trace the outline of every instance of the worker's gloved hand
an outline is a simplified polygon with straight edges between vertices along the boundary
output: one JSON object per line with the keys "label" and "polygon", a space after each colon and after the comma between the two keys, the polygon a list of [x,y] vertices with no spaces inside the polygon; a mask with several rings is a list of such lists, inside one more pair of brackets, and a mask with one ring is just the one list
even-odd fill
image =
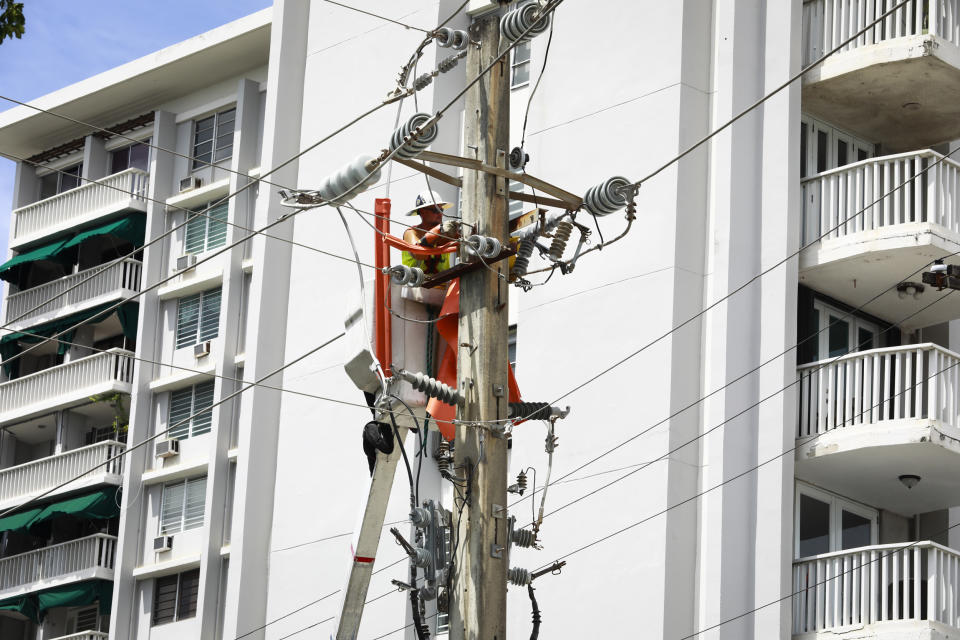
{"label": "worker's gloved hand", "polygon": [[445,220],[441,226],[441,234],[448,238],[455,238],[459,237],[461,224],[459,220]]}

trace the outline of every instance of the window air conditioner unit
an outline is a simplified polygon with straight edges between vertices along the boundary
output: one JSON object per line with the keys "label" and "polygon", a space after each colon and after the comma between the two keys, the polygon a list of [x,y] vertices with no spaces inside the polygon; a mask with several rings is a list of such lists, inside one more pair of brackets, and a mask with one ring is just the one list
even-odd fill
{"label": "window air conditioner unit", "polygon": [[153,545],[153,551],[156,553],[170,551],[172,547],[173,536],[159,536],[154,538]]}
{"label": "window air conditioner unit", "polygon": [[194,356],[198,358],[209,355],[211,348],[211,341],[206,341],[196,344],[194,347]]}
{"label": "window air conditioner unit", "polygon": [[156,442],[155,447],[155,456],[161,458],[166,458],[178,455],[179,453],[179,441],[175,439],[161,439]]}
{"label": "window air conditioner unit", "polygon": [[186,254],[178,257],[176,261],[176,267],[175,271],[179,272],[191,268],[196,265],[197,261],[197,256],[193,254]]}
{"label": "window air conditioner unit", "polygon": [[179,192],[182,193],[195,189],[199,188],[202,184],[201,178],[192,176],[187,178],[181,179],[179,185]]}

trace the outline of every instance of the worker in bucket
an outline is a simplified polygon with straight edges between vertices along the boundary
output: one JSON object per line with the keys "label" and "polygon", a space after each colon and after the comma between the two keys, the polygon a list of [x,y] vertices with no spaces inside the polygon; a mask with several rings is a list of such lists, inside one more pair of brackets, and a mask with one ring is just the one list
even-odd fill
{"label": "worker in bucket", "polygon": [[[419,215],[421,219],[419,223],[407,229],[403,235],[403,240],[409,244],[431,247],[456,239],[459,233],[459,222],[451,216],[444,222],[444,211],[453,205],[443,200],[435,191],[427,190],[417,195],[414,208],[408,212],[407,216]],[[446,253],[418,258],[407,251],[402,251],[402,264],[411,267],[417,267],[423,270],[425,274],[432,275],[450,268],[450,254]]]}

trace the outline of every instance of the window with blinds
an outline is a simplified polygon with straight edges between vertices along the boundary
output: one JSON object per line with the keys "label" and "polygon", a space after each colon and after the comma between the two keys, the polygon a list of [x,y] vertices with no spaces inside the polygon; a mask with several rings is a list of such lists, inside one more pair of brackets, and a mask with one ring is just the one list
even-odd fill
{"label": "window with blinds", "polygon": [[214,382],[212,381],[171,392],[167,427],[170,430],[166,433],[168,438],[180,440],[210,432],[212,421],[212,411],[202,411],[211,407],[214,401]]}
{"label": "window with blinds", "polygon": [[193,169],[195,169],[230,158],[232,153],[235,119],[236,112],[235,108],[230,108],[194,122]]}
{"label": "window with blinds", "polygon": [[169,535],[196,528],[202,527],[204,518],[204,505],[206,485],[206,476],[164,484],[161,502],[160,535]]}
{"label": "window with blinds", "polygon": [[154,587],[153,609],[151,618],[153,626],[190,618],[196,616],[198,594],[199,590],[199,568],[183,573],[157,578]]}
{"label": "window with blinds", "polygon": [[188,214],[188,220],[185,233],[185,254],[198,254],[224,245],[226,241],[228,210],[228,203],[224,202],[211,207],[209,204]]}
{"label": "window with blinds", "polygon": [[176,348],[178,349],[216,338],[218,334],[219,319],[221,296],[221,289],[217,288],[193,295],[180,298],[178,304],[176,335]]}

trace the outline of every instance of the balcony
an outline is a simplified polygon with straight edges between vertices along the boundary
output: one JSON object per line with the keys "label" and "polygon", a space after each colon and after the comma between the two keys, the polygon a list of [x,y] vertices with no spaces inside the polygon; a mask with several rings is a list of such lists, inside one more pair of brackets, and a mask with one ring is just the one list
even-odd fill
{"label": "balcony", "polygon": [[67,485],[60,487],[51,496],[105,483],[119,485],[122,479],[123,459],[110,460],[125,451],[126,445],[113,441],[104,441],[91,445],[0,470],[0,509],[6,509],[54,488],[76,477],[81,476]]}
{"label": "balcony", "polygon": [[13,210],[11,223],[12,233],[10,248],[15,249],[46,236],[62,232],[78,225],[87,223],[125,211],[146,211],[146,199],[149,183],[149,173],[138,169],[128,169],[95,182],[86,184],[32,204]]}
{"label": "balcony", "polygon": [[[6,324],[13,330],[23,329],[39,322],[45,322],[99,305],[134,295],[140,291],[142,262],[125,258],[108,265],[100,265],[8,296],[6,300]],[[65,294],[58,298],[50,300],[61,294]],[[87,280],[92,274],[97,274],[92,278]]]}
{"label": "balcony", "polygon": [[135,354],[124,349],[111,349],[104,352],[50,368],[0,384],[0,424],[11,422],[89,402],[91,396],[112,392],[131,393]]}
{"label": "balcony", "polygon": [[[960,164],[927,150],[865,160],[803,179],[802,243],[807,245],[822,234],[827,234],[800,254],[800,282],[855,307],[865,305],[864,311],[911,329],[943,322],[960,316],[960,298],[928,288],[918,299],[900,297],[892,288],[875,300],[870,299],[900,280],[921,281],[919,270],[924,270],[933,260],[960,251]],[[945,299],[930,305],[938,296]],[[903,189],[888,193],[903,184]]]}
{"label": "balcony", "polygon": [[960,553],[935,543],[928,541],[864,547],[804,558],[793,562],[793,638],[908,638],[943,639],[956,637],[960,626]]}
{"label": "balcony", "polygon": [[[888,150],[899,151],[937,144],[960,137],[960,0],[912,0],[806,74],[803,79],[802,99],[804,111],[818,116],[868,139],[883,141]],[[900,0],[806,0],[803,6],[802,46],[804,65],[811,63],[853,36],[898,3]]]}
{"label": "balcony", "polygon": [[[908,516],[960,504],[956,487],[960,485],[960,355],[928,343],[863,351],[798,367],[798,394],[799,416],[796,453],[796,477],[871,505]],[[916,474],[922,479],[912,490],[899,482],[900,474]]]}
{"label": "balcony", "polygon": [[107,633],[95,631],[85,631],[65,636],[60,636],[51,640],[108,640],[109,636]]}
{"label": "balcony", "polygon": [[113,580],[116,537],[104,534],[96,534],[87,537],[0,559],[0,599],[61,585],[93,579]]}

